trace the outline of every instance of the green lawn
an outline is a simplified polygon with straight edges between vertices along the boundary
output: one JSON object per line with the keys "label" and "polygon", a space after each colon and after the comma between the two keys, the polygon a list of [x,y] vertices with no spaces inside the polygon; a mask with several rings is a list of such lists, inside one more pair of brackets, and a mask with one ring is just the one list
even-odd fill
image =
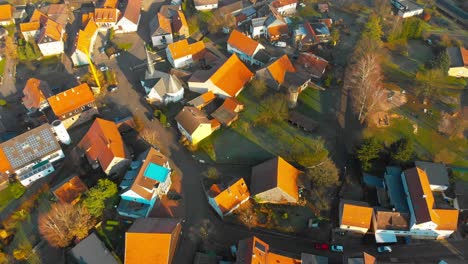
{"label": "green lawn", "polygon": [[390,126],[384,129],[380,128],[371,127],[364,129],[364,137],[370,137],[372,136],[376,138],[387,146],[401,138],[406,138],[414,142],[417,156],[421,159],[431,160],[438,156],[443,156],[442,158],[451,165],[468,166],[468,160],[466,160],[468,145],[467,141],[463,139],[452,139],[440,134],[423,122],[418,122],[418,129],[417,134],[414,134],[413,122],[408,119],[402,118],[404,119],[392,119]]}
{"label": "green lawn", "polygon": [[4,59],[0,60],[0,76],[4,76],[3,75],[5,68],[6,62],[6,58],[2,58]]}
{"label": "green lawn", "polygon": [[[304,132],[296,127],[290,125],[285,121],[278,121],[270,123],[267,125],[254,125],[254,121],[259,114],[258,99],[252,96],[247,90],[237,97],[245,106],[245,110],[241,112],[240,117],[231,127],[232,131],[228,129],[222,131],[219,136],[215,135],[213,142],[217,157],[221,156],[217,153],[225,153],[222,157],[233,156],[241,158],[244,157],[250,159],[255,159],[258,154],[257,160],[266,158],[268,153],[272,156],[279,155],[290,161],[291,161],[292,152],[296,146],[303,145],[316,159],[321,161],[328,155],[328,151],[324,147],[324,142],[316,135]],[[233,147],[226,147],[229,145]]]}
{"label": "green lawn", "polygon": [[0,192],[0,211],[4,209],[10,202],[21,197],[27,189],[18,182],[15,183],[11,184],[5,189],[1,191]]}

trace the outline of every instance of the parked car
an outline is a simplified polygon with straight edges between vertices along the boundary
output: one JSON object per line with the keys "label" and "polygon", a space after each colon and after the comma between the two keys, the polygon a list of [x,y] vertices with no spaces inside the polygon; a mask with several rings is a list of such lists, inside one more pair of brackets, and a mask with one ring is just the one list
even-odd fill
{"label": "parked car", "polygon": [[392,252],[392,248],[389,246],[381,246],[377,248],[377,250],[379,253]]}
{"label": "parked car", "polygon": [[277,47],[283,47],[283,48],[287,46],[287,43],[283,41],[279,41],[272,44]]}
{"label": "parked car", "polygon": [[108,85],[108,91],[111,92],[116,92],[118,90],[118,86],[114,85],[110,85],[109,87]]}
{"label": "parked car", "polygon": [[100,65],[99,66],[99,70],[105,72],[103,71],[108,71],[109,69],[109,67],[103,64],[102,64]]}
{"label": "parked car", "polygon": [[337,244],[333,244],[335,245],[331,245],[331,251],[336,252],[343,252],[344,248],[343,245]]}
{"label": "parked car", "polygon": [[320,250],[328,250],[330,249],[328,244],[324,243],[315,243],[314,246],[315,249]]}
{"label": "parked car", "polygon": [[101,54],[104,53],[105,53],[105,47],[101,47],[100,46],[99,51]]}

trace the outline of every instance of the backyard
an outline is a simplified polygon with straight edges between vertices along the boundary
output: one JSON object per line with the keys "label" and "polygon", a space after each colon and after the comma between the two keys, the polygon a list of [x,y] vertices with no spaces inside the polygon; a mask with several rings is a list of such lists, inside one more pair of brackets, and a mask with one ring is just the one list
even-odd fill
{"label": "backyard", "polygon": [[[261,113],[257,98],[251,94],[247,88],[237,97],[241,102],[245,104],[245,110],[240,113],[240,118],[231,127],[221,129],[200,143],[199,149],[205,152],[214,160],[218,163],[251,164],[255,164],[277,155],[284,157],[290,161],[295,161],[291,152],[294,146],[302,145],[308,152],[303,154],[317,157],[316,163],[327,157],[329,151],[326,147],[331,144],[326,144],[323,138],[332,137],[336,130],[327,124],[320,128],[318,133],[307,133],[291,125],[285,120],[280,120],[272,122],[267,125],[259,124],[255,124],[255,121]],[[333,98],[335,91],[320,92],[312,89],[308,89],[300,95],[298,111],[318,121],[325,121],[330,118],[334,110]]]}

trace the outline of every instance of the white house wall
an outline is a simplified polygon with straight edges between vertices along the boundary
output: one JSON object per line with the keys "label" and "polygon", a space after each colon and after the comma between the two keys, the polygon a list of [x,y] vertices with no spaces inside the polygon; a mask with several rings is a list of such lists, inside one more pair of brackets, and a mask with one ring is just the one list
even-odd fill
{"label": "white house wall", "polygon": [[136,32],[138,28],[139,20],[140,22],[141,15],[140,15],[136,24],[129,20],[125,17],[123,17],[119,20],[117,24],[117,28],[116,33],[125,33]]}
{"label": "white house wall", "polygon": [[195,6],[196,10],[202,11],[203,10],[209,10],[213,9],[218,8],[218,4],[214,4],[210,5],[201,5]]}

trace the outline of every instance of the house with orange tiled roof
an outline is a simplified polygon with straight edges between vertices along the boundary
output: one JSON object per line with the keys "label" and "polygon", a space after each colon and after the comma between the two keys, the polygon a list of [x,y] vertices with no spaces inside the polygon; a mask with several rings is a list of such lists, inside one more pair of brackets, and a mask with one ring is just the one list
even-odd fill
{"label": "house with orange tiled roof", "polygon": [[118,21],[119,20],[120,12],[117,8],[95,8],[94,13],[94,20],[98,26],[100,30],[107,30],[112,28],[115,29]]}
{"label": "house with orange tiled roof", "polygon": [[203,58],[205,51],[205,45],[203,41],[199,41],[191,44],[188,43],[187,38],[179,41],[169,44],[166,49],[167,59],[171,64],[175,68],[179,68],[190,67],[194,63]]}
{"label": "house with orange tiled roof", "polygon": [[96,38],[98,33],[98,25],[95,23],[93,18],[88,16],[89,15],[84,15],[84,22],[85,27],[83,29],[79,30],[78,35],[75,41],[71,58],[74,66],[77,67],[89,64],[89,56],[91,56]]}
{"label": "house with orange tiled roof", "polygon": [[223,104],[214,111],[211,115],[214,119],[218,120],[221,124],[225,126],[229,126],[235,121],[238,119],[239,112],[243,110],[244,109],[244,105],[236,99],[231,97],[229,97],[224,100]]}
{"label": "house with orange tiled roof", "polygon": [[63,37],[65,32],[64,28],[58,23],[54,21],[45,14],[36,9],[31,17],[29,22],[20,24],[20,29],[23,36],[26,40],[30,41],[34,40],[37,44],[43,56],[49,56],[58,55],[63,53],[64,49]]}
{"label": "house with orange tiled roof", "polygon": [[39,111],[49,107],[47,99],[48,98],[53,95],[51,90],[47,82],[34,78],[29,78],[23,90],[24,97],[22,98],[22,102],[26,109],[28,109],[29,113],[32,113],[39,110]]}
{"label": "house with orange tiled roof", "polygon": [[450,64],[448,72],[449,77],[450,76],[467,78],[468,76],[468,50],[464,48],[466,47],[460,46],[462,47],[451,47],[447,48],[447,52],[449,56],[450,60]]}
{"label": "house with orange tiled roof", "polygon": [[285,81],[285,77],[287,72],[296,72],[296,69],[291,62],[286,54],[276,60],[270,63],[261,69],[256,72],[256,77],[260,79],[265,81],[266,85],[270,88],[277,90],[279,90],[281,86]]}
{"label": "house with orange tiled roof", "polygon": [[272,2],[271,1],[271,6],[277,10],[277,12],[284,16],[285,15],[292,15],[296,13],[296,10],[298,1],[296,0],[276,0]]}
{"label": "house with orange tiled roof", "polygon": [[170,8],[167,6],[163,6],[161,9],[151,21],[149,26],[150,30],[152,43],[154,47],[162,47],[174,42],[174,40],[179,40],[184,39],[189,37],[189,29],[187,21],[184,13],[176,8]]}
{"label": "house with orange tiled roof", "polygon": [[275,203],[280,204],[295,203],[299,200],[298,183],[298,177],[301,173],[301,172],[282,158],[278,156],[253,167],[250,188],[251,195],[259,202],[264,203]]}
{"label": "house with orange tiled roof", "polygon": [[244,88],[247,83],[253,78],[253,74],[239,58],[236,54],[234,54],[218,68],[213,67],[211,70],[201,70],[193,74],[188,81],[188,86],[190,90],[199,93],[203,93],[210,91],[224,98],[229,97],[236,97]]}
{"label": "house with orange tiled roof", "polygon": [[0,26],[7,26],[13,24],[15,24],[15,20],[13,15],[14,7],[10,4],[0,4]]}
{"label": "house with orange tiled roof", "polygon": [[443,198],[444,196],[441,191],[432,190],[427,172],[422,169],[416,167],[403,171],[402,176],[402,181],[410,213],[410,224],[409,235],[416,238],[424,238],[437,239],[449,237],[458,227],[458,221],[459,211],[454,208]]}
{"label": "house with orange tiled roof", "polygon": [[92,119],[95,115],[99,114],[95,101],[95,98],[88,84],[82,82],[82,84],[50,97],[47,99],[51,109],[57,119],[61,121],[66,128],[81,124]]}
{"label": "house with orange tiled roof", "polygon": [[324,23],[319,22],[313,23],[307,22],[309,21],[304,21],[304,23],[297,26],[293,33],[293,38],[297,48],[302,51],[307,51],[312,47],[318,44],[322,43],[326,43],[330,41],[330,32],[328,26]]}
{"label": "house with orange tiled roof", "polygon": [[197,144],[204,139],[209,136],[215,131],[220,128],[220,123],[214,119],[210,120],[200,109],[190,106],[186,106],[176,115],[175,119],[177,123],[178,128],[181,133],[183,138],[187,140],[193,145]]}
{"label": "house with orange tiled roof", "polygon": [[165,156],[157,150],[152,147],[140,155],[137,159],[131,163],[129,170],[126,173],[120,185],[122,190],[120,202],[117,209],[118,213],[123,216],[133,218],[147,217],[153,208],[157,200],[168,193],[172,183],[171,178],[172,169],[166,156]]}
{"label": "house with orange tiled roof", "polygon": [[230,35],[227,42],[227,48],[228,52],[237,54],[240,59],[253,65],[262,65],[262,63],[254,58],[257,53],[262,49],[266,49],[263,45],[247,36],[237,30],[233,30]]}
{"label": "house with orange tiled roof", "polygon": [[226,186],[228,187],[223,186],[220,184],[213,184],[210,188],[207,193],[209,203],[218,214],[222,217],[230,214],[239,207],[242,203],[246,202],[250,198],[250,194],[247,186],[243,178],[241,178]]}
{"label": "house with orange tiled roof", "polygon": [[211,91],[209,91],[187,102],[187,105],[195,107],[201,110],[204,107],[216,99],[216,95]]}
{"label": "house with orange tiled roof", "polygon": [[118,130],[117,126],[114,122],[106,120],[100,118],[96,118],[86,134],[77,145],[82,154],[88,161],[93,168],[94,169],[101,168],[106,175],[114,176],[121,172],[130,162],[130,155],[126,147]]}
{"label": "house with orange tiled roof", "polygon": [[72,204],[73,205],[77,203],[80,199],[82,195],[88,190],[87,186],[85,185],[77,175],[68,178],[63,181],[52,189],[52,192],[59,202],[64,203]]}
{"label": "house with orange tiled roof", "polygon": [[144,263],[161,264],[172,264],[175,253],[181,233],[182,225],[180,219],[170,218],[141,218],[136,220],[125,234],[125,249],[124,264],[140,264]]}
{"label": "house with orange tiled roof", "polygon": [[117,23],[116,28],[116,33],[123,33],[136,32],[138,28],[139,23],[141,16],[141,9],[142,1],[140,0],[129,0],[121,17]]}
{"label": "house with orange tiled roof", "polygon": [[269,264],[273,263],[284,264],[293,264],[308,263],[301,260],[303,259],[298,259],[281,254],[275,253],[270,251],[270,247],[267,243],[255,236],[238,241],[236,256],[236,264]]}
{"label": "house with orange tiled roof", "polygon": [[363,235],[367,233],[371,227],[372,218],[373,214],[373,208],[368,205],[367,203],[355,201],[345,200],[341,200],[339,207],[339,221],[340,229]]}

